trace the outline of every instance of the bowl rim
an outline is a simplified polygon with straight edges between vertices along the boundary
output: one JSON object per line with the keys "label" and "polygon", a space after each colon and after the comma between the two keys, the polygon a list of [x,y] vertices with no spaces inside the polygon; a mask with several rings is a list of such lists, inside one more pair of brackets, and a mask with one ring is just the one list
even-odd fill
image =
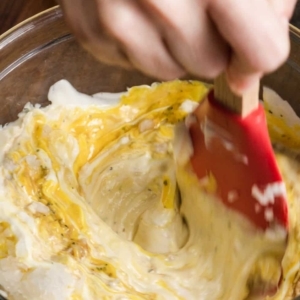
{"label": "bowl rim", "polygon": [[53,11],[61,11],[60,6],[58,5],[52,7],[42,11],[26,19],[15,25],[0,35],[0,50],[2,41],[12,34],[17,31],[21,28],[27,25],[43,16],[47,15],[48,13],[50,16]]}
{"label": "bowl rim", "polygon": [[289,24],[289,28],[290,32],[296,35],[300,38],[300,28],[297,27],[291,24]]}

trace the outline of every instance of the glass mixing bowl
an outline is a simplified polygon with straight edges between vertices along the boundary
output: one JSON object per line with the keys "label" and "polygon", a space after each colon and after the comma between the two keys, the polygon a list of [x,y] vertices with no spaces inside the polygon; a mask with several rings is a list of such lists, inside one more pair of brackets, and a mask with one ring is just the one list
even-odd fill
{"label": "glass mixing bowl", "polygon": [[[57,6],[33,17],[18,25],[0,37],[0,99],[1,103],[0,118],[0,125],[14,120],[27,102],[47,104],[47,94],[50,86],[61,79],[68,79],[77,90],[84,93],[91,94],[103,91],[108,92],[120,92],[131,86],[151,83],[155,80],[135,71],[124,70],[118,67],[108,66],[97,61],[89,54],[81,48],[70,33],[63,19],[62,13]],[[292,105],[292,106],[300,117],[300,95],[299,91],[300,83],[300,31],[291,25],[290,34],[292,44],[290,57],[284,65],[275,73],[263,79],[263,83],[276,91]]]}
{"label": "glass mixing bowl", "polygon": [[[2,106],[0,113],[0,125],[14,120],[27,102],[47,104],[47,93],[50,86],[57,81],[64,78],[70,81],[75,88],[84,93],[91,94],[102,91],[113,92],[123,91],[128,87],[135,85],[151,83],[155,80],[137,72],[124,70],[118,67],[108,66],[97,61],[89,54],[81,48],[70,33],[63,19],[62,12],[57,6],[35,16],[18,25],[0,37],[0,99]],[[300,116],[300,95],[297,90],[300,85],[300,31],[292,25],[290,32],[292,45],[290,58],[280,70],[264,79],[263,83],[276,90],[284,99],[288,100]]]}

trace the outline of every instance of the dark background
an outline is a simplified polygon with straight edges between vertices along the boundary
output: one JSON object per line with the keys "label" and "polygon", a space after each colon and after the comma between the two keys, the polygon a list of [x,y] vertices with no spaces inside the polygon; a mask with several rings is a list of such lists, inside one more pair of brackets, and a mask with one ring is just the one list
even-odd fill
{"label": "dark background", "polygon": [[[0,34],[1,34],[16,24],[41,11],[56,5],[56,0],[0,0]],[[299,0],[293,17],[291,23],[299,28],[300,28],[300,0]]]}
{"label": "dark background", "polygon": [[292,24],[299,28],[300,28],[300,1],[298,0],[296,7],[296,9],[294,13],[293,17],[291,21]]}

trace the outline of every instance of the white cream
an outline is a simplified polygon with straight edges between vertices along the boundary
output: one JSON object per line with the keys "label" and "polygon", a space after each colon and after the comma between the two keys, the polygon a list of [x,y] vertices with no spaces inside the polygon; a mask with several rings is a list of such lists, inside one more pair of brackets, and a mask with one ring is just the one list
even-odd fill
{"label": "white cream", "polygon": [[[193,150],[184,125],[177,132],[173,154],[171,125],[156,124],[148,113],[144,118],[139,115],[142,109],[125,105],[120,109],[119,120],[113,115],[106,119],[97,116],[90,120],[87,114],[93,110],[100,111],[117,106],[123,94],[99,94],[93,97],[80,94],[67,81],[61,81],[50,89],[49,97],[53,104],[45,108],[27,106],[28,111],[20,114],[20,120],[0,130],[0,161],[0,256],[2,241],[9,245],[8,256],[0,259],[0,283],[12,300],[34,299],[69,300],[76,296],[83,299],[111,299],[208,300],[244,299],[247,294],[247,281],[251,275],[253,265],[264,251],[269,254],[281,253],[283,236],[279,239],[280,227],[268,234],[270,241],[266,241],[265,236],[255,231],[252,225],[233,212],[226,209],[215,199],[202,194],[198,184],[190,171],[188,162]],[[39,199],[22,185],[29,177],[18,177],[28,164],[31,168],[32,188],[38,181],[43,187],[41,198],[55,199],[55,205],[48,205],[46,199]],[[77,134],[71,125],[81,118],[94,129],[88,132],[79,126]],[[88,161],[75,173],[81,149],[85,149]],[[36,126],[46,120],[39,142],[35,140]],[[96,141],[103,142],[86,149],[88,135],[96,136]],[[23,154],[16,151],[33,148],[32,152],[19,162],[18,157]],[[239,201],[236,191],[231,191],[228,196],[229,201]],[[184,102],[179,110],[190,110],[194,104]],[[104,135],[100,134],[105,126],[111,126],[112,130]],[[270,195],[259,194],[260,200],[270,201]],[[1,229],[4,222],[10,225],[3,234]],[[124,127],[125,123],[136,127],[131,131]],[[176,174],[181,193],[180,200],[175,175]],[[56,215],[53,211],[60,212],[58,219],[50,219]],[[60,122],[56,128],[51,122]],[[44,175],[35,179],[39,172]],[[14,235],[17,244],[12,243]],[[104,148],[97,152],[99,145]],[[266,216],[271,219],[271,211]]]}
{"label": "white cream", "polygon": [[50,100],[53,105],[76,106],[82,106],[87,107],[92,105],[96,105],[105,108],[113,106],[118,104],[120,97],[125,93],[98,93],[91,96],[78,92],[67,80],[61,80],[52,86],[51,85],[48,95],[49,102]]}
{"label": "white cream", "polygon": [[265,186],[263,192],[257,185],[253,185],[252,190],[252,196],[258,201],[260,205],[265,206],[269,204],[274,204],[276,196],[277,197],[286,197],[286,191],[285,184],[282,182],[275,182],[268,184],[266,187]]}
{"label": "white cream", "polygon": [[188,98],[187,100],[186,100],[180,105],[180,109],[189,114],[190,113],[191,113],[195,110],[198,105],[197,102],[189,100]]}

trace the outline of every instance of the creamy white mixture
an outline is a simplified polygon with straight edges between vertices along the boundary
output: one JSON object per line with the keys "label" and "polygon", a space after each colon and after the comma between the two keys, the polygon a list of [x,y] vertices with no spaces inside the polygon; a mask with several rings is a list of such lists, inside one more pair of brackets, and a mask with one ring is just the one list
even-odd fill
{"label": "creamy white mixture", "polygon": [[[196,105],[196,101],[207,91],[201,83],[184,83],[176,82],[148,87],[137,87],[124,94],[98,94],[92,97],[78,93],[67,81],[60,81],[51,88],[49,94],[50,106],[43,108],[27,105],[17,121],[2,128],[0,136],[0,283],[9,299],[59,300],[68,299],[155,299],[159,300],[196,299],[211,300],[244,299],[248,294],[258,273],[258,280],[272,279],[276,282],[281,270],[278,262],[282,252],[282,240],[266,239],[263,233],[258,234],[251,224],[235,213],[226,209],[215,199],[209,198],[202,193],[186,161],[190,149],[177,149],[175,164],[173,156],[173,124],[184,118]],[[299,250],[296,241],[299,237],[297,214],[299,210],[300,191],[296,183],[299,179],[300,168],[296,160],[278,154],[277,158],[287,184],[291,209],[291,234],[287,253],[284,258],[284,282],[275,299],[284,299],[299,268]]]}

